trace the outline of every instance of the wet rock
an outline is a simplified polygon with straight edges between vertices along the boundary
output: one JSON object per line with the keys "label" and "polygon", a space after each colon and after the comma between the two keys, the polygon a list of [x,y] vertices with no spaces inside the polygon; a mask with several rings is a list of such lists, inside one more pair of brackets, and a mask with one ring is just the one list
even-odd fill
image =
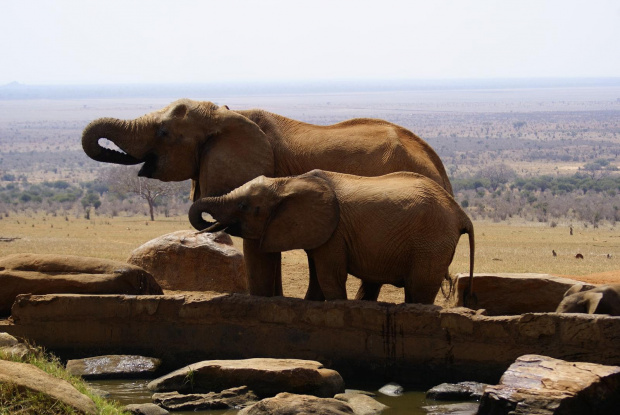
{"label": "wet rock", "polygon": [[391,382],[385,385],[379,389],[379,392],[385,395],[390,396],[398,396],[402,395],[404,391],[403,387],[396,383]]}
{"label": "wet rock", "polygon": [[[506,273],[488,274],[476,273],[474,277],[473,288],[477,298],[476,309],[486,309],[486,314],[490,316],[505,315],[514,315],[526,313],[545,312],[554,312],[563,298],[565,292],[574,285],[578,283],[578,281],[546,274],[524,273]],[[463,293],[468,284],[468,274],[456,274],[457,282],[458,306],[462,305]]]}
{"label": "wet rock", "polygon": [[281,415],[304,414],[339,415],[355,415],[353,409],[345,402],[332,398],[320,398],[315,396],[305,395],[299,395],[288,393],[280,393],[274,397],[265,399],[253,405],[239,411],[238,415]]}
{"label": "wet rock", "polygon": [[460,403],[441,405],[435,405],[425,406],[421,408],[426,411],[428,415],[476,415],[479,407],[479,403],[468,402],[464,403]]}
{"label": "wet rock", "polygon": [[481,400],[479,415],[496,414],[561,414],[565,415],[580,414],[601,414],[616,413],[620,402],[620,367],[581,362],[569,362],[538,355],[525,355],[518,358],[506,371],[497,386],[488,386]]}
{"label": "wet rock", "polygon": [[85,379],[110,379],[114,378],[118,379],[137,378],[152,378],[159,368],[162,360],[155,358],[133,355],[106,355],[80,359],[68,360],[66,366],[67,371],[73,375],[82,377]]}
{"label": "wet rock", "polygon": [[8,315],[16,297],[20,294],[55,294],[59,293],[94,294],[163,294],[162,290],[149,273],[138,267],[121,262],[96,258],[82,257],[69,255],[13,254],[0,259],[0,315]]}
{"label": "wet rock", "polygon": [[192,291],[247,292],[247,287],[245,269],[242,252],[233,246],[231,237],[224,233],[199,233],[188,230],[183,230],[164,235],[147,242],[133,251],[128,258],[128,262],[141,267],[150,272],[164,289],[173,290]]}
{"label": "wet rock", "polygon": [[270,397],[282,392],[287,392],[303,394],[310,394],[322,397],[332,397],[337,393],[344,392],[344,382],[341,376],[336,371],[324,368],[320,362],[295,359],[283,359],[255,358],[239,360],[215,360],[199,362],[178,370],[154,380],[147,386],[150,390],[159,392],[176,391],[184,393],[197,392],[215,392],[234,387],[246,386],[260,397]]}
{"label": "wet rock", "polygon": [[54,400],[58,400],[71,407],[86,414],[96,414],[96,408],[93,400],[81,393],[72,385],[68,382],[53,376],[34,366],[29,364],[0,360],[0,384],[5,383],[11,383],[17,385],[17,387],[34,391],[50,397]]}
{"label": "wet rock", "polygon": [[456,384],[444,383],[432,388],[426,392],[426,398],[435,400],[450,401],[480,400],[486,386],[486,384],[475,382],[461,382]]}
{"label": "wet rock", "polygon": [[353,410],[356,415],[375,415],[380,413],[389,408],[389,407],[377,401],[368,395],[361,393],[356,393],[346,392],[346,393],[334,395],[334,399],[340,400],[347,403]]}
{"label": "wet rock", "polygon": [[171,413],[155,404],[149,403],[144,404],[132,404],[124,406],[124,410],[132,414],[137,415],[165,415]]}
{"label": "wet rock", "polygon": [[158,405],[171,411],[192,411],[239,408],[247,406],[256,403],[259,399],[256,395],[245,386],[240,387],[231,388],[218,392],[212,392],[204,394],[182,394],[175,392],[155,393],[152,397],[153,401]]}

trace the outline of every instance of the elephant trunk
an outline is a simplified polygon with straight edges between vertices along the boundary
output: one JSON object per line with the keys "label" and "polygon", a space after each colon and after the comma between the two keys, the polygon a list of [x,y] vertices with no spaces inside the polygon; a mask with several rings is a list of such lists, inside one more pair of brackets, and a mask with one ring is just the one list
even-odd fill
{"label": "elephant trunk", "polygon": [[127,165],[131,165],[140,163],[144,161],[127,153],[103,147],[99,143],[100,138],[105,138],[111,141],[124,151],[136,137],[138,134],[137,122],[133,121],[127,121],[111,118],[102,118],[92,122],[84,129],[82,137],[82,146],[85,153],[91,158],[97,161],[104,162]]}
{"label": "elephant trunk", "polygon": [[203,213],[212,213],[222,206],[224,201],[223,197],[206,197],[200,199],[193,203],[189,210],[188,215],[189,220],[192,226],[199,231],[212,232],[216,232],[226,228],[227,224],[218,221],[212,222],[206,221],[202,216]]}

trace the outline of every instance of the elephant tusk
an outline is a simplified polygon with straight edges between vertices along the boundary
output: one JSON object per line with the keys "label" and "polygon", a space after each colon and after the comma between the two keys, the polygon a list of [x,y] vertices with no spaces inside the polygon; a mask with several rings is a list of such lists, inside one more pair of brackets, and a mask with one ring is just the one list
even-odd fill
{"label": "elephant tusk", "polygon": [[202,230],[197,232],[197,234],[206,233],[212,233],[220,231],[225,229],[229,226],[219,222],[215,222],[206,228]]}

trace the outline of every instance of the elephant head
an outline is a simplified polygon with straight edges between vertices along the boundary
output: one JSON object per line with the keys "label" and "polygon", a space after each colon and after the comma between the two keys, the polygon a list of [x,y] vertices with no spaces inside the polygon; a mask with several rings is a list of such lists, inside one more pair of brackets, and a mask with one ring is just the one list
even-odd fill
{"label": "elephant head", "polygon": [[[269,178],[262,176],[251,181],[223,196],[202,198],[193,204],[189,212],[190,223],[198,230],[214,231],[226,229],[227,233],[247,239],[259,241],[260,249],[265,252],[277,252],[295,249],[312,249],[321,245],[330,238],[339,222],[339,206],[334,192],[328,182],[319,176],[311,172],[300,176],[285,178]],[[206,222],[201,216],[205,212],[210,214],[217,222],[213,223]]]}
{"label": "elephant head", "polygon": [[[178,181],[193,179],[193,200],[198,199],[202,190],[204,196],[223,194],[261,174],[273,175],[274,167],[273,150],[264,133],[254,122],[224,106],[218,106],[209,102],[200,102],[184,99],[172,103],[167,107],[132,120],[101,118],[90,123],[83,132],[82,143],[85,153],[94,160],[119,164],[143,164],[138,175],[165,181]],[[99,141],[102,137],[114,143],[121,151],[115,150],[101,146]]]}

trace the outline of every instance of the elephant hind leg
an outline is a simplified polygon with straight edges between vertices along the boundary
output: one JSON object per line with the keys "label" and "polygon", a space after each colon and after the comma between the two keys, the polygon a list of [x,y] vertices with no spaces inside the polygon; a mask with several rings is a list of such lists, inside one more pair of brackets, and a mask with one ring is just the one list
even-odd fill
{"label": "elephant hind leg", "polygon": [[355,297],[356,300],[375,301],[377,300],[380,293],[381,287],[382,289],[382,284],[376,283],[371,283],[362,281],[360,286]]}
{"label": "elephant hind leg", "polygon": [[447,267],[442,264],[438,265],[432,264],[433,260],[427,259],[422,261],[413,267],[412,271],[405,282],[405,303],[433,304],[437,295],[441,288],[442,283],[448,272]]}

